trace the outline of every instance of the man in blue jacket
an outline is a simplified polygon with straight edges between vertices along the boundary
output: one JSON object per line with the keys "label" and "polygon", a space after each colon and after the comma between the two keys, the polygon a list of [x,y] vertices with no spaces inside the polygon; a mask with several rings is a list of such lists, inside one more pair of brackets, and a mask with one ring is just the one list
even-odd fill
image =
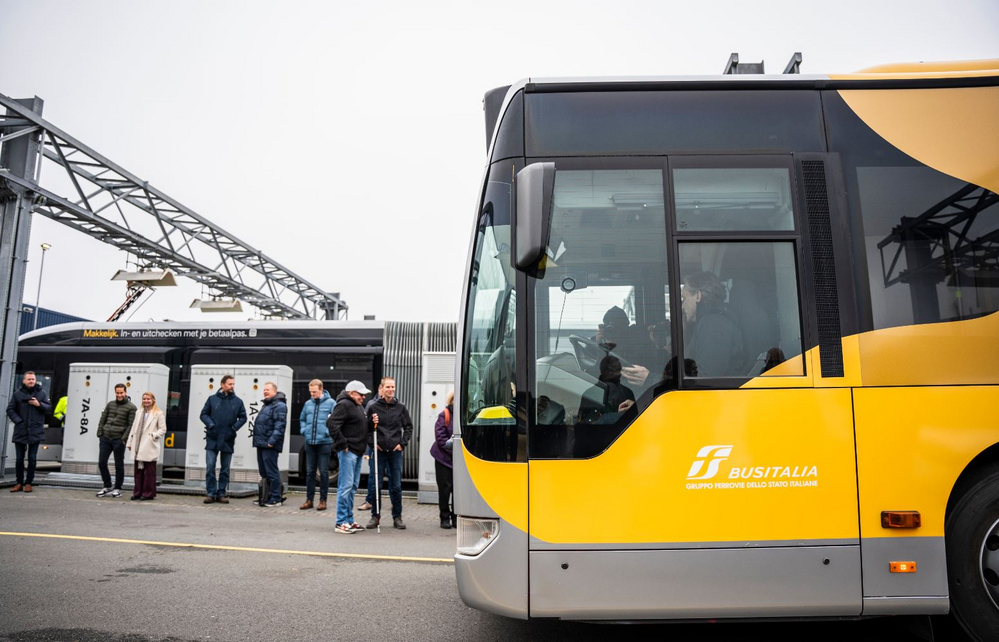
{"label": "man in blue jacket", "polygon": [[[39,445],[44,440],[44,416],[52,411],[52,406],[44,389],[37,383],[35,374],[29,371],[24,374],[22,385],[15,390],[6,409],[7,416],[14,424],[13,440],[16,451],[15,469],[17,482],[10,492],[32,492],[32,485],[36,464]],[[28,461],[26,476],[24,462],[26,454]]]}
{"label": "man in blue jacket", "polygon": [[300,507],[301,511],[313,508],[315,495],[315,475],[318,468],[320,475],[320,500],[316,510],[322,511],[327,509],[327,499],[329,487],[329,466],[333,444],[333,440],[328,429],[326,421],[337,403],[324,389],[321,380],[315,379],[309,383],[310,399],[306,401],[300,414],[300,423],[301,433],[305,439],[306,471],[306,485],[307,499]]}
{"label": "man in blue jacket", "polygon": [[257,450],[258,468],[260,476],[268,480],[270,491],[269,498],[262,499],[262,505],[266,507],[280,506],[281,502],[281,478],[278,465],[278,457],[283,448],[284,436],[287,417],[286,395],[278,391],[275,382],[266,382],[263,387],[263,406],[259,413],[253,426],[253,445]]}
{"label": "man in blue jacket", "polygon": [[[200,416],[206,428],[206,496],[204,503],[209,504],[216,502],[227,504],[230,500],[225,496],[228,487],[230,466],[237,432],[248,420],[244,404],[234,393],[234,376],[226,374],[222,377],[219,391],[207,399]],[[221,454],[221,468],[217,481],[215,470],[216,463]]]}

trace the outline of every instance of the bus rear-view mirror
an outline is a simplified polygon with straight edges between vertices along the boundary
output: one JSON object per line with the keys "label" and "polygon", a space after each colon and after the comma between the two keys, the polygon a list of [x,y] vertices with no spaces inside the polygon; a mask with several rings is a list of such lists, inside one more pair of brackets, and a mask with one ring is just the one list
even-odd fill
{"label": "bus rear-view mirror", "polygon": [[554,163],[532,163],[517,173],[516,204],[514,222],[515,268],[521,271],[529,271],[536,268],[544,255],[549,241],[553,194],[556,169]]}

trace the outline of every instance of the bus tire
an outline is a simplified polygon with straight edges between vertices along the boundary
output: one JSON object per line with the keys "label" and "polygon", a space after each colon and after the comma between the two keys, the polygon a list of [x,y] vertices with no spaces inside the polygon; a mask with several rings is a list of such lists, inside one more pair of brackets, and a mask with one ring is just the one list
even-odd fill
{"label": "bus tire", "polygon": [[946,545],[948,576],[952,614],[972,639],[981,642],[993,641],[999,628],[999,470],[992,468],[967,490],[953,508],[946,521]]}

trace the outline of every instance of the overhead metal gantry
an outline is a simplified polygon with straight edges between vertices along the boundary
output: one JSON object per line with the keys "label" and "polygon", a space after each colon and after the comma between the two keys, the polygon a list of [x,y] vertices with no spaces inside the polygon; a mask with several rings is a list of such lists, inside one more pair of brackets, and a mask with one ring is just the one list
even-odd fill
{"label": "overhead metal gantry", "polygon": [[[49,162],[41,172],[45,187],[36,172],[33,178],[18,175],[0,166],[0,189],[5,184],[32,195],[33,211],[134,255],[140,269],[168,270],[202,284],[212,296],[239,299],[260,309],[265,316],[298,319],[339,319],[346,316],[347,306],[336,294],[327,292],[273,260],[259,250],[226,231],[50,123],[19,102],[0,93],[0,105],[6,108],[6,115],[0,115],[0,144],[6,145],[27,135],[40,141],[40,156]],[[59,171],[48,171],[51,165]]]}
{"label": "overhead metal gantry", "polygon": [[[992,221],[999,213],[999,194],[970,183],[917,216],[902,216],[899,222],[877,246],[881,256],[884,288],[900,283],[908,284],[915,322],[921,323],[942,321],[937,284],[946,283],[957,290],[956,305],[957,318],[966,318],[968,302],[961,292],[962,287],[993,287],[999,283],[999,231]],[[990,224],[976,225],[984,217]]]}

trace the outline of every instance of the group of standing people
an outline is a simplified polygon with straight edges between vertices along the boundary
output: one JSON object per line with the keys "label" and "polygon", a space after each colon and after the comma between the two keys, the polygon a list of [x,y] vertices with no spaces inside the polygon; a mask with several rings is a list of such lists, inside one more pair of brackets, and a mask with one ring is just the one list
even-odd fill
{"label": "group of standing people", "polygon": [[[124,479],[124,456],[126,450],[132,451],[134,459],[134,485],[131,501],[148,501],[156,498],[157,463],[160,456],[161,440],[166,432],[165,414],[157,405],[155,395],[149,391],[142,393],[140,410],[129,400],[126,384],[115,384],[115,399],[107,403],[98,422],[97,436],[100,442],[98,465],[104,487],[97,493],[98,497],[120,497]],[[113,453],[115,464],[115,476],[113,486],[108,463]]]}
{"label": "group of standing people", "polygon": [[[372,511],[367,528],[379,526],[381,509],[376,489],[386,477],[394,528],[404,529],[401,482],[404,452],[412,440],[413,423],[407,407],[395,397],[396,383],[393,377],[382,378],[376,396],[365,404],[365,397],[372,392],[359,381],[350,381],[334,401],[318,378],[309,383],[310,396],[298,417],[305,442],[306,471],[306,500],[299,508],[326,510],[329,486],[329,462],[334,451],[339,463],[335,533],[352,534],[366,529],[354,520],[354,501],[365,455],[369,460],[367,499],[359,509]],[[135,486],[131,500],[153,500],[156,495],[156,470],[167,422],[152,392],[143,392],[140,410],[129,400],[125,384],[115,385],[115,396],[102,411],[97,430],[100,446],[98,466],[104,484],[97,497],[120,497],[124,480],[124,450],[135,453]],[[231,463],[237,432],[248,421],[244,402],[234,393],[234,376],[223,375],[218,392],[208,398],[199,417],[205,426],[206,504],[229,502],[227,495]],[[44,417],[53,410],[50,400],[32,372],[27,372],[7,407],[7,415],[15,423],[16,483],[11,492],[31,492],[39,445],[44,438]],[[266,507],[280,506],[282,499],[278,455],[283,450],[288,400],[272,381],[263,385],[263,406],[253,425],[253,446],[257,449],[258,470],[269,491],[259,505]],[[452,498],[453,481],[451,453],[446,444],[452,435],[453,392],[435,425],[435,441],[430,450],[436,464],[442,529],[455,526]],[[113,454],[116,474],[112,483],[108,462]],[[317,472],[319,476],[319,502],[315,504]],[[216,477],[216,463],[221,467]]]}
{"label": "group of standing people", "polygon": [[[378,526],[380,522],[380,503],[376,497],[376,483],[386,476],[392,508],[393,526],[398,529],[406,529],[402,516],[401,480],[403,455],[412,438],[413,424],[407,408],[395,396],[395,380],[391,376],[381,379],[376,397],[365,404],[365,395],[372,393],[360,381],[351,381],[334,401],[325,390],[321,381],[313,380],[309,385],[311,398],[304,406],[300,416],[301,431],[305,439],[306,469],[306,500],[300,508],[307,511],[315,506],[316,473],[319,472],[319,502],[316,510],[326,510],[329,485],[328,471],[331,454],[335,451],[338,458],[337,512],[335,533],[351,534]],[[366,527],[354,520],[354,495],[358,489],[364,455],[369,457],[368,493],[365,502],[358,510],[371,510],[371,517]]]}

